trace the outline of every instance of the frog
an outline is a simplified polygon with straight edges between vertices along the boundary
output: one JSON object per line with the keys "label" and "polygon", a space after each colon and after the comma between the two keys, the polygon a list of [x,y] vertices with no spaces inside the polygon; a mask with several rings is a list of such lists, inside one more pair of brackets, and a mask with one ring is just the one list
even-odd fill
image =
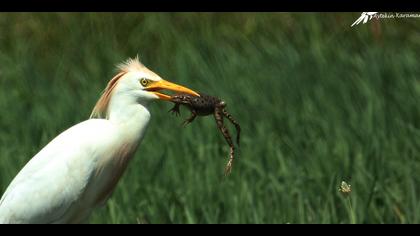
{"label": "frog", "polygon": [[215,119],[218,128],[224,137],[230,148],[229,160],[225,168],[225,175],[229,175],[231,172],[234,158],[235,148],[229,131],[224,124],[224,116],[235,126],[237,132],[236,141],[239,148],[240,139],[240,135],[241,129],[239,124],[226,109],[227,103],[220,98],[201,93],[199,93],[199,97],[183,93],[179,93],[172,96],[170,100],[175,104],[173,108],[168,111],[171,112],[177,116],[179,116],[180,112],[180,106],[182,105],[188,108],[191,112],[191,116],[186,119],[182,124],[184,127],[194,121],[197,116],[204,116],[213,115]]}

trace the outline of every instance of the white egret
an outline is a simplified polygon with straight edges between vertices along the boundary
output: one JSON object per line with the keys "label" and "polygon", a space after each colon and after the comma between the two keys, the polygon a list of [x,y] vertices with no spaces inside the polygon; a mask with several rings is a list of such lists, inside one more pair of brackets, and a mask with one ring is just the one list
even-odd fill
{"label": "white egret", "polygon": [[7,188],[0,201],[0,223],[82,223],[87,220],[93,209],[105,203],[110,196],[136,150],[144,135],[150,119],[150,114],[147,108],[149,102],[159,99],[169,100],[170,96],[157,92],[164,89],[200,96],[195,92],[182,86],[164,80],[143,65],[136,59],[131,59],[119,66],[120,71],[108,84],[102,95],[96,104],[89,119],[73,126],[56,137],[31,159],[16,176]]}

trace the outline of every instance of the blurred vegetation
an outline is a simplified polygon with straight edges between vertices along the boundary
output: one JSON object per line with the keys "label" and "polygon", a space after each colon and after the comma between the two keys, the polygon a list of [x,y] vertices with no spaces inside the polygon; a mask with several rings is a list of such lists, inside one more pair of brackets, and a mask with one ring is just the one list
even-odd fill
{"label": "blurred vegetation", "polygon": [[[228,109],[243,128],[241,148],[231,176],[223,179],[223,169],[228,157],[228,148],[212,117],[200,118],[184,129],[180,125],[182,119],[166,113],[173,104],[158,102],[151,105],[152,121],[140,148],[108,204],[94,213],[91,223],[398,223],[420,223],[420,160],[419,155],[420,141],[420,79],[420,22],[417,18],[375,20],[350,28],[361,13],[67,13],[0,13],[0,171],[0,193],[4,190],[23,165],[54,137],[67,128],[86,119],[107,82],[116,72],[114,65],[138,54],[145,65],[166,79],[224,99],[228,105]],[[351,185],[351,209],[337,189],[343,179]],[[182,118],[186,118],[189,112],[182,110]]]}

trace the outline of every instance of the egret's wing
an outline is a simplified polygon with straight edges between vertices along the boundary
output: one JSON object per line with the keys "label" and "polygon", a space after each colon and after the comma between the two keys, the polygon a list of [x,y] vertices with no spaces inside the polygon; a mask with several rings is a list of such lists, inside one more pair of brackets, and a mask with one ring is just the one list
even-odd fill
{"label": "egret's wing", "polygon": [[95,169],[95,156],[100,154],[94,148],[100,144],[97,139],[102,136],[98,132],[107,132],[109,124],[98,120],[90,120],[79,124],[62,133],[52,141],[27,163],[11,183],[0,201],[0,223],[52,223],[64,221],[73,205],[77,204],[76,200],[83,194],[89,179],[92,175]]}
{"label": "egret's wing", "polygon": [[[61,219],[69,209],[70,207],[84,190],[86,186],[87,181],[84,183],[77,178],[72,177],[72,170],[75,166],[68,162],[58,163],[52,162],[43,168],[33,173],[24,172],[19,174],[20,180],[15,182],[7,190],[0,206],[0,221],[2,221],[2,216],[6,218],[7,223],[52,223]],[[85,179],[89,178],[89,170],[87,168],[77,171],[84,177],[80,179]],[[79,153],[71,152],[65,155],[79,155]],[[63,154],[58,152],[57,155],[61,155],[61,159]]]}

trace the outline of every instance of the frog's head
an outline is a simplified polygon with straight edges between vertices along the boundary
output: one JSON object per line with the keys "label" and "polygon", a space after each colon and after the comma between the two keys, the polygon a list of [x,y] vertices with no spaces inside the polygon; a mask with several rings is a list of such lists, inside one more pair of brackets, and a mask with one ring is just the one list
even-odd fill
{"label": "frog's head", "polygon": [[182,104],[190,104],[191,102],[192,97],[187,94],[183,93],[178,93],[180,94],[176,94],[172,96],[171,97],[171,101],[175,103]]}

